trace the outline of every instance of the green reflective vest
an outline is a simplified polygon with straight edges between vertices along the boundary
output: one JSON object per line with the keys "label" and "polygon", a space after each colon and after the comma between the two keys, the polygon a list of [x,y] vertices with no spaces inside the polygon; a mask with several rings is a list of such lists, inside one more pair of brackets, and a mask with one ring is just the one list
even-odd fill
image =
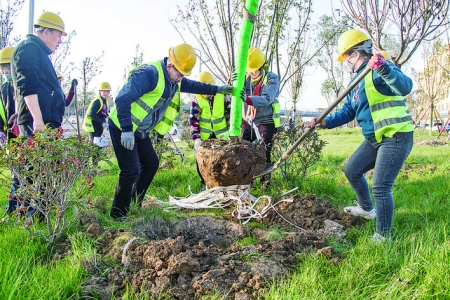
{"label": "green reflective vest", "polygon": [[[275,128],[276,128],[280,127],[281,121],[280,117],[281,109],[280,102],[279,104],[278,98],[275,98],[273,105],[272,103],[273,115],[273,119]],[[266,85],[268,80],[268,78],[267,74],[266,74],[263,80],[263,85]]]}
{"label": "green reflective vest", "polygon": [[0,99],[0,117],[2,118],[4,126],[3,125],[2,131],[6,133],[7,129],[7,124],[5,108],[3,104],[3,102],[1,98]]}
{"label": "green reflective vest", "polygon": [[[164,72],[161,65],[161,61],[148,63],[147,65],[152,65],[158,70],[158,82],[154,90],[150,91],[142,96],[131,104],[131,116],[133,127],[133,131],[136,131],[138,127],[147,116],[158,101],[160,101],[165,87],[165,81]],[[180,95],[180,83],[178,83],[178,88],[168,107],[164,113],[162,120],[154,127],[155,131],[164,136],[171,128],[172,124],[179,112],[181,104]],[[120,124],[118,120],[116,107],[114,106],[111,111],[109,118],[113,121],[116,126],[121,129]],[[128,76],[130,76],[133,71],[140,67],[131,70]]]}
{"label": "green reflective vest", "polygon": [[382,141],[383,136],[390,138],[397,132],[409,132],[414,131],[414,127],[412,123],[412,118],[406,105],[406,99],[402,96],[387,96],[382,94],[377,91],[373,83],[372,70],[365,78],[365,89],[374,125],[375,137],[378,143]]}
{"label": "green reflective vest", "polygon": [[97,95],[90,103],[88,107],[87,112],[84,119],[83,125],[83,129],[87,132],[94,132],[94,128],[92,122],[92,117],[90,116],[92,108],[95,102],[98,101],[100,102],[100,107],[96,114],[100,112],[103,106],[103,101],[100,95]]}
{"label": "green reflective vest", "polygon": [[197,95],[198,104],[201,110],[199,118],[200,134],[201,140],[207,140],[213,132],[217,138],[221,138],[226,139],[228,138],[227,134],[228,130],[225,115],[225,111],[224,107],[225,103],[225,98],[223,94],[215,94],[214,99],[212,113],[208,99],[201,95]]}

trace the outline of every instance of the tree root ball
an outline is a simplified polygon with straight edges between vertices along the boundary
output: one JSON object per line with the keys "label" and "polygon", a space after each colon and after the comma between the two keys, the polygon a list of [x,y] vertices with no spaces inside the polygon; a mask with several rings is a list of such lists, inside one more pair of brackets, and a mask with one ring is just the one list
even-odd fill
{"label": "tree root ball", "polygon": [[208,188],[219,186],[227,186],[252,183],[255,175],[261,174],[266,169],[266,151],[264,145],[258,144],[256,145],[245,140],[235,139],[227,141],[214,139],[202,141],[197,151],[196,157],[199,170]]}

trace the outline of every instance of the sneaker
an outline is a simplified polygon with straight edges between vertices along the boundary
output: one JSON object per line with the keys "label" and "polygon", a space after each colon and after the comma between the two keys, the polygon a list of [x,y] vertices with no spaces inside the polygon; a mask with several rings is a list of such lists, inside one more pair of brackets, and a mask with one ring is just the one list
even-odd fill
{"label": "sneaker", "polygon": [[370,238],[373,242],[378,243],[392,242],[391,237],[389,236],[383,236],[377,232]]}
{"label": "sneaker", "polygon": [[374,208],[370,211],[366,211],[355,201],[354,201],[357,206],[352,206],[346,207],[342,210],[346,213],[348,213],[351,215],[364,218],[370,220],[372,220],[376,218],[376,209]]}

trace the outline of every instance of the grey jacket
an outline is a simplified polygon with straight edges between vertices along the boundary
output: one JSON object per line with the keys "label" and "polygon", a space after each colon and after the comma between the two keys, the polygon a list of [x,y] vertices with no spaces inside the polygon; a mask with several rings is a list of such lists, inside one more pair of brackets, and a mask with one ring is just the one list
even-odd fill
{"label": "grey jacket", "polygon": [[[259,92],[255,90],[259,83],[253,85],[251,82],[251,78],[248,78],[245,83],[245,89],[246,93],[250,98],[252,102],[253,106],[247,105],[249,104],[244,103],[243,112],[243,116],[244,120],[250,123],[251,121],[251,108],[254,107],[256,110],[254,121],[256,125],[263,124],[268,124],[273,123],[273,110],[272,105],[276,100],[279,93],[279,78],[275,73],[269,72],[267,74],[263,74],[261,81],[261,87],[259,88]],[[265,83],[264,77],[267,76],[267,80]]]}

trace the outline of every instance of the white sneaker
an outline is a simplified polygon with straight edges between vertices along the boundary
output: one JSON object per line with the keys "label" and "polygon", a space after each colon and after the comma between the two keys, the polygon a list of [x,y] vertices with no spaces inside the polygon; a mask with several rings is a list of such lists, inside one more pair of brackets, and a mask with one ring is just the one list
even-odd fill
{"label": "white sneaker", "polygon": [[383,236],[376,232],[375,232],[373,236],[370,238],[373,242],[378,243],[392,242],[391,238],[389,237],[391,236],[387,237]]}
{"label": "white sneaker", "polygon": [[354,216],[361,217],[367,219],[372,220],[376,218],[376,209],[374,208],[370,211],[366,211],[356,202],[358,201],[354,201],[357,206],[352,206],[346,207],[342,210],[345,212],[350,214]]}

